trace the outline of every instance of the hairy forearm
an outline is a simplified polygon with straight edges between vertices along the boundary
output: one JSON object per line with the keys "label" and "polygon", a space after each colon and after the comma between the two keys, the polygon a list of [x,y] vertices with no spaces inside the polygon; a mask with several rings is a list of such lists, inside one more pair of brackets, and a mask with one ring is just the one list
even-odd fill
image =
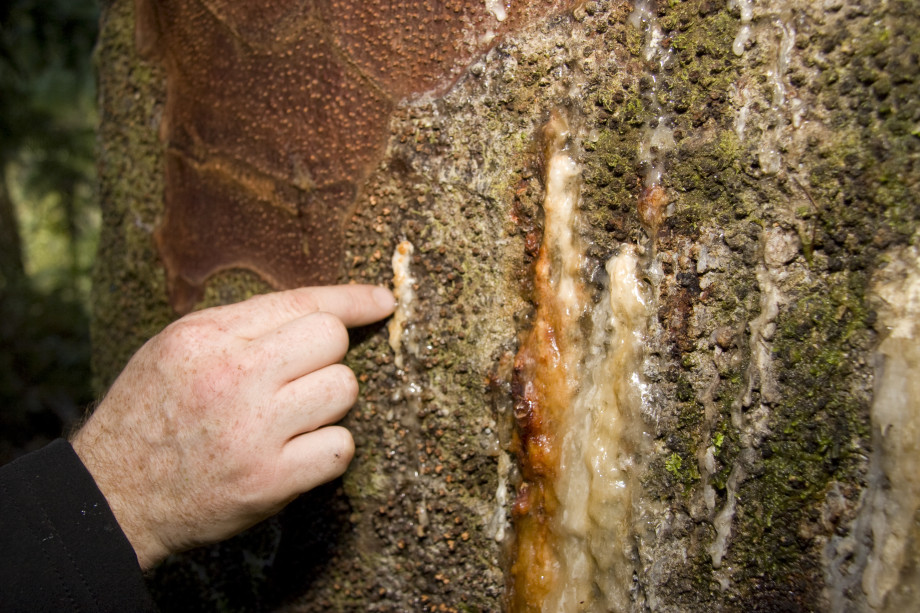
{"label": "hairy forearm", "polygon": [[[133,475],[144,475],[147,453],[136,445],[138,437],[118,435],[116,424],[108,424],[103,420],[91,420],[71,438],[71,444],[104,496],[121,528],[134,550],[142,570],[146,571],[152,568],[170,553],[149,527],[150,521],[142,516],[144,510],[138,502],[147,498],[141,488],[145,487]],[[133,446],[129,449],[125,448],[124,441],[131,440]]]}

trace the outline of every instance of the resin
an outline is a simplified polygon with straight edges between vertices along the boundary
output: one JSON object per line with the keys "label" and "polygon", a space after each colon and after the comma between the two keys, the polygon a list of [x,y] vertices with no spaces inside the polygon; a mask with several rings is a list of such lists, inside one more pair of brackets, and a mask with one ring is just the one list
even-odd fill
{"label": "resin", "polygon": [[515,365],[515,413],[519,427],[522,482],[514,509],[517,536],[512,574],[511,611],[618,611],[630,608],[635,559],[634,510],[644,436],[642,414],[643,386],[641,374],[648,309],[644,285],[639,279],[640,261],[637,246],[624,244],[605,262],[606,284],[598,303],[591,301],[581,273],[588,259],[577,237],[580,170],[565,148],[568,128],[557,116],[547,125],[545,216],[544,238],[535,267],[536,311],[532,326],[519,349]]}
{"label": "resin", "polygon": [[862,586],[870,606],[879,611],[897,610],[888,595],[897,588],[911,596],[900,594],[900,600],[920,602],[920,592],[908,561],[920,543],[920,529],[915,521],[920,509],[920,343],[920,249],[909,248],[892,255],[892,261],[881,274],[875,288],[879,303],[879,319],[886,336],[879,346],[876,389],[872,410],[873,435],[877,445],[874,451],[875,470],[869,492],[869,504],[865,510],[873,543],[862,579]]}
{"label": "resin", "polygon": [[389,339],[389,344],[395,354],[395,363],[401,370],[404,366],[403,343],[407,332],[406,327],[414,307],[415,297],[414,284],[415,280],[412,276],[410,265],[414,250],[414,246],[409,241],[403,241],[397,245],[392,258],[393,278],[393,291],[397,301],[397,307],[388,325]]}
{"label": "resin", "polygon": [[643,128],[643,134],[639,144],[638,161],[644,169],[644,186],[649,190],[660,183],[665,169],[665,158],[676,146],[669,114],[665,112],[662,100],[667,100],[668,94],[661,90],[660,72],[673,61],[674,54],[669,45],[664,45],[664,35],[658,22],[654,2],[638,1],[627,20],[630,25],[642,31],[644,35],[644,44],[642,55],[650,69],[651,87],[645,94],[651,113],[651,118]]}

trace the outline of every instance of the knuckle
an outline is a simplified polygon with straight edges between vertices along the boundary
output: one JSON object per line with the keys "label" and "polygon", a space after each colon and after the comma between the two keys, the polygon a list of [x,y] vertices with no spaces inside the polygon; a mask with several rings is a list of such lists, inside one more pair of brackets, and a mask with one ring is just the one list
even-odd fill
{"label": "knuckle", "polygon": [[316,324],[320,327],[321,333],[324,338],[330,345],[340,349],[347,349],[349,340],[347,328],[339,318],[332,314],[323,312],[315,313]]}
{"label": "knuckle", "polygon": [[349,404],[353,404],[358,397],[359,389],[358,381],[353,372],[349,367],[342,365],[334,365],[336,368],[336,378],[337,382],[336,389],[336,395],[347,400]]}
{"label": "knuckle", "polygon": [[316,301],[308,290],[302,288],[279,293],[275,295],[271,300],[280,315],[287,319],[294,319],[305,314],[316,312],[318,308]]}
{"label": "knuckle", "polygon": [[196,318],[183,318],[169,325],[159,336],[159,342],[160,350],[165,354],[171,356],[178,356],[187,355],[199,352],[201,348],[209,345],[208,338],[211,334],[210,326]]}
{"label": "knuckle", "polygon": [[293,290],[290,292],[292,307],[296,313],[313,312],[318,311],[318,305],[316,300],[309,288],[303,289]]}

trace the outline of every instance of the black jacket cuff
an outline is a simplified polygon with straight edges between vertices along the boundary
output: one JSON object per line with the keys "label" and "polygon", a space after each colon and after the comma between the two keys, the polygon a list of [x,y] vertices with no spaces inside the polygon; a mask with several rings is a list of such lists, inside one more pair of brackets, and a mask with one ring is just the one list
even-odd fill
{"label": "black jacket cuff", "polygon": [[92,477],[68,442],[59,439],[46,447],[0,468],[0,611],[157,611],[148,591],[134,551]]}

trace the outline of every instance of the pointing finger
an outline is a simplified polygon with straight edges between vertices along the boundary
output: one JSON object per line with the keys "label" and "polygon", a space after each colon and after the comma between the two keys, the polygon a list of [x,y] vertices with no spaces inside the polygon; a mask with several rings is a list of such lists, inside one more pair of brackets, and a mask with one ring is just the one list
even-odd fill
{"label": "pointing finger", "polygon": [[220,308],[219,316],[224,317],[230,331],[243,338],[253,339],[279,328],[292,321],[314,312],[327,312],[336,316],[348,327],[361,326],[383,319],[392,313],[395,307],[395,300],[391,292],[383,287],[367,285],[341,285],[303,288],[256,296],[240,303]]}

